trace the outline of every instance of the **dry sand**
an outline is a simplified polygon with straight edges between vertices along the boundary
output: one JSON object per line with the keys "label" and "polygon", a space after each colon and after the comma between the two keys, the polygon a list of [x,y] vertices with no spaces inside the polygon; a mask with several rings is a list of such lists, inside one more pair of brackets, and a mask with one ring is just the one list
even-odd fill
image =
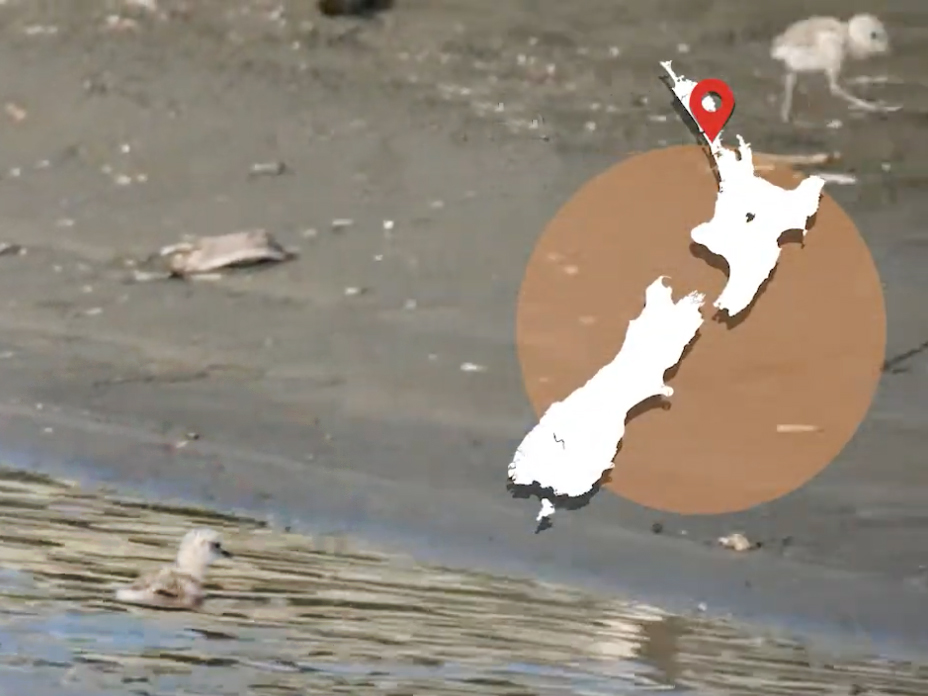
{"label": "dry sand", "polygon": [[[851,68],[858,74],[890,76],[888,83],[852,86],[858,93],[907,105],[891,117],[853,116],[812,78],[795,100],[799,127],[782,126],[775,116],[781,75],[768,58],[769,38],[805,13],[798,1],[758,4],[733,0],[514,2],[407,0],[382,18],[358,23],[321,19],[310,2],[161,2],[164,18],[116,1],[48,3],[11,0],[0,5],[0,101],[6,105],[0,167],[0,238],[27,247],[26,255],[0,255],[0,436],[8,456],[21,465],[75,471],[144,490],[260,510],[313,527],[351,532],[460,564],[490,564],[516,572],[559,576],[757,615],[788,614],[923,637],[928,611],[928,470],[925,465],[927,361],[916,349],[928,339],[928,313],[923,308],[928,241],[925,231],[928,79],[924,76],[928,7],[917,0],[898,2],[884,15],[897,51],[884,61]],[[673,519],[603,493],[541,535],[531,534],[535,502],[513,501],[505,490],[505,464],[533,417],[521,384],[513,342],[515,299],[525,263],[543,226],[582,183],[629,152],[690,141],[659,78],[658,61],[671,58],[686,76],[725,78],[739,101],[729,131],[744,133],[761,152],[840,150],[861,184],[833,189],[866,238],[886,286],[889,357],[911,352],[886,374],[868,419],[836,464],[800,492],[742,515]],[[127,284],[121,258],[144,256],[186,234],[216,234],[260,226],[303,251],[298,261],[213,282]],[[702,543],[737,529],[768,543],[761,552],[733,557]],[[253,163],[281,160],[289,171],[278,176],[249,177]],[[858,7],[828,0],[815,9],[847,15]],[[191,430],[202,437],[180,450],[170,446]],[[355,224],[335,233],[329,223],[350,217]],[[487,367],[480,373],[460,370],[467,362]]]}

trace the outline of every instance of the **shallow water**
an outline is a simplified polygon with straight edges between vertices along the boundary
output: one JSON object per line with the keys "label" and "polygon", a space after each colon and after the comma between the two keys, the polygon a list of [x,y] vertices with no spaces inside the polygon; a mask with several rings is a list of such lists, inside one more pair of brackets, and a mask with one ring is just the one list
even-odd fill
{"label": "shallow water", "polygon": [[[881,694],[928,694],[928,666],[877,659],[835,659],[788,640],[748,634],[723,622],[674,616],[658,609],[550,585],[430,567],[367,550],[346,539],[310,537],[271,529],[261,522],[194,509],[149,504],[82,490],[75,485],[20,473],[0,473],[0,694],[303,694],[307,693],[382,694],[591,695],[675,691],[679,693],[807,694],[850,693],[855,686]],[[209,584],[210,597],[202,612],[169,612],[122,607],[111,600],[113,586],[133,578],[138,571],[170,560],[179,537],[191,526],[205,524],[220,530],[236,558],[216,565]]]}

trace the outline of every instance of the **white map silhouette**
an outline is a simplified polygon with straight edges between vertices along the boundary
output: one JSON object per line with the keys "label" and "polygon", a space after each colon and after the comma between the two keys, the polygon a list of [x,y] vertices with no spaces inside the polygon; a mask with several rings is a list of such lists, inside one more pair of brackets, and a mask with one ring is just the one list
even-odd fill
{"label": "white map silhouette", "polygon": [[[777,264],[780,254],[779,238],[788,230],[800,230],[805,238],[808,219],[816,213],[825,181],[819,176],[806,177],[794,190],[783,189],[756,175],[751,147],[739,134],[737,152],[722,147],[720,133],[713,142],[707,139],[716,162],[720,182],[714,216],[710,221],[700,224],[690,232],[693,241],[726,260],[729,270],[728,283],[712,305],[734,317],[748,307]],[[672,89],[689,113],[689,96],[697,83],[675,74],[668,61],[661,63],[673,81]]]}
{"label": "white map silhouette", "polygon": [[[655,395],[670,397],[674,390],[663,383],[663,375],[677,363],[704,321],[701,311],[705,295],[693,292],[674,304],[671,289],[663,284],[664,277],[659,277],[645,291],[645,306],[638,318],[630,322],[625,339],[615,359],[562,401],[553,403],[518,447],[508,468],[509,481],[518,486],[537,486],[543,491],[538,521],[555,513],[557,497],[576,497],[589,493],[611,468],[620,441],[624,437],[627,414],[636,405]],[[796,229],[806,235],[808,219],[817,212],[824,180],[815,176],[806,178],[793,190],[782,189],[756,175],[751,148],[739,135],[737,152],[721,147],[721,133],[712,141],[703,132],[717,166],[720,182],[713,218],[691,230],[691,240],[726,260],[729,268],[728,283],[712,305],[732,317],[747,309],[777,264],[780,254],[779,240],[784,232]],[[669,61],[660,63],[673,81],[672,90],[690,115],[689,98],[697,83],[675,74]]]}
{"label": "white map silhouette", "polygon": [[[535,484],[551,491],[551,497],[563,496],[576,497],[587,493],[614,466],[612,462],[624,433],[627,414],[635,406],[653,396],[671,397],[673,389],[664,383],[664,373],[676,364],[704,321],[700,311],[705,296],[694,292],[673,303],[671,288],[663,284],[664,277],[658,277],[646,290],[644,307],[639,317],[629,322],[624,342],[616,358],[597,372],[587,383],[570,394],[565,400],[553,403],[519,446],[509,466],[509,478],[514,484],[528,486]],[[553,500],[545,499],[538,519],[554,513]]]}

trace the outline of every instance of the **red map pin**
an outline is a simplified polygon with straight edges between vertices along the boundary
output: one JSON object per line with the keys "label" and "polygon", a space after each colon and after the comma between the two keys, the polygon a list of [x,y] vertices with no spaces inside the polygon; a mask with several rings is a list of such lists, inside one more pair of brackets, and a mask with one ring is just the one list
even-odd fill
{"label": "red map pin", "polygon": [[[690,110],[694,118],[709,140],[713,142],[729,120],[733,112],[735,103],[732,91],[724,81],[717,79],[705,79],[696,84],[690,95],[689,104]],[[718,96],[720,103],[716,111],[709,111],[703,107],[703,98],[709,94],[714,94]]]}

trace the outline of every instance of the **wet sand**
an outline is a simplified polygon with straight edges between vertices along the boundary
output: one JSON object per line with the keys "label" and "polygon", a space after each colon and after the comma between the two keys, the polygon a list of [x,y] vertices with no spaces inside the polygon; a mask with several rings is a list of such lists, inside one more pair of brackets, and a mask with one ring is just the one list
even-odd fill
{"label": "wet sand", "polygon": [[[824,623],[844,631],[925,640],[928,597],[924,397],[928,366],[919,348],[928,338],[928,314],[922,307],[928,238],[924,235],[927,84],[922,73],[928,9],[912,0],[884,15],[896,45],[896,55],[852,70],[894,78],[884,84],[853,86],[858,93],[907,105],[889,118],[852,115],[812,79],[797,98],[798,128],[781,126],[774,115],[780,74],[766,56],[769,38],[804,12],[797,1],[750,8],[732,1],[629,4],[584,0],[582,12],[563,3],[408,2],[377,21],[324,22],[308,3],[208,2],[189,8],[167,1],[165,20],[113,3],[54,4],[12,1],[0,7],[2,100],[25,111],[8,110],[0,162],[1,240],[26,246],[26,255],[0,255],[0,437],[7,458],[18,465],[105,481],[148,494],[207,501],[215,507],[245,509],[312,530],[339,531],[450,563],[609,587],[663,602],[762,619]],[[515,300],[525,263],[543,226],[580,185],[627,153],[690,141],[658,77],[658,61],[673,57],[685,75],[724,77],[739,101],[731,126],[763,151],[840,150],[861,183],[832,190],[865,236],[885,284],[891,360],[869,417],[836,463],[804,489],[780,501],[737,515],[685,518],[655,513],[601,492],[585,510],[562,514],[545,534],[533,535],[534,502],[512,500],[505,488],[505,465],[533,417],[522,387],[513,342]],[[144,256],[186,234],[215,234],[260,226],[302,250],[300,260],[211,282],[130,284],[123,259]],[[735,557],[707,545],[735,528],[767,544],[761,552]],[[253,162],[286,161],[288,174],[249,178]],[[816,11],[850,12],[845,3],[825,2]],[[331,231],[335,217],[355,221],[347,230]],[[180,449],[173,446],[190,431],[201,438]],[[106,18],[115,13],[136,20],[135,28]],[[486,366],[486,372],[461,372],[466,362]]]}

